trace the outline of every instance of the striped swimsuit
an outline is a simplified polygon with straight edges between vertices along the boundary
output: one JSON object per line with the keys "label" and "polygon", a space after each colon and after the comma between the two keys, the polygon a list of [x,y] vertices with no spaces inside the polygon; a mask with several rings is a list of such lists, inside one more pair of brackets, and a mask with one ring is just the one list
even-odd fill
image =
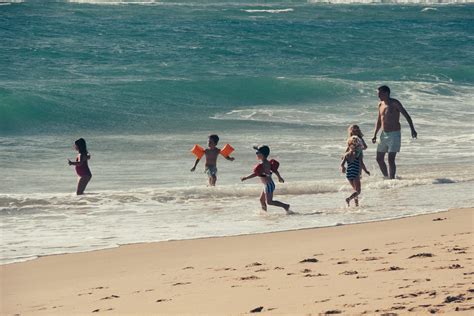
{"label": "striped swimsuit", "polygon": [[355,159],[351,161],[347,160],[347,164],[346,177],[348,180],[352,180],[357,179],[360,177],[360,157],[356,157]]}
{"label": "striped swimsuit", "polygon": [[273,193],[275,189],[275,184],[272,179],[271,176],[268,176],[268,181],[264,188],[265,193]]}

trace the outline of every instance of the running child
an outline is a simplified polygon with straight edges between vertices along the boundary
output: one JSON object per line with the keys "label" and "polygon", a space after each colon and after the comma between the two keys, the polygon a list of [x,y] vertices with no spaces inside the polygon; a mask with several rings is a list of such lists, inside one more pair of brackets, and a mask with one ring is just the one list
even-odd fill
{"label": "running child", "polygon": [[[208,137],[208,148],[204,152],[206,158],[205,167],[205,172],[208,176],[208,180],[209,186],[215,186],[217,179],[217,159],[222,149],[216,147],[219,141],[219,135],[213,134]],[[198,158],[195,162],[193,167],[191,168],[191,172],[194,172],[198,163],[199,163],[200,159]],[[230,161],[234,161],[234,157],[227,156],[225,159]]]}
{"label": "running child", "polygon": [[262,146],[253,148],[257,150],[256,152],[257,158],[260,162],[253,168],[253,173],[247,176],[241,177],[241,182],[255,177],[259,177],[264,187],[260,197],[260,201],[261,205],[263,211],[267,211],[267,205],[271,205],[281,207],[289,214],[293,213],[289,209],[290,205],[279,201],[273,200],[273,193],[275,189],[275,184],[272,179],[272,173],[276,174],[277,177],[280,183],[285,182],[278,171],[279,163],[275,160],[267,160],[270,153],[270,150],[268,146]]}
{"label": "running child", "polygon": [[[361,169],[365,171],[366,174],[370,176],[370,172],[367,170],[365,165],[363,161],[363,157],[362,152],[358,153],[358,148],[362,142],[358,136],[352,136],[347,140],[349,151],[345,153],[341,165],[341,171],[346,174],[347,179],[351,185],[354,191],[346,200],[347,206],[350,206],[350,202],[353,198],[357,207],[359,204],[358,197],[361,192],[361,186],[360,177]],[[347,169],[346,166],[346,162],[347,164]]]}
{"label": "running child", "polygon": [[78,195],[82,195],[87,185],[91,179],[92,175],[88,165],[88,160],[90,159],[90,155],[87,150],[86,142],[83,138],[79,138],[81,139],[76,140],[74,145],[74,149],[79,152],[74,162],[68,159],[68,164],[75,166],[75,169],[78,176],[78,180],[76,194]]}

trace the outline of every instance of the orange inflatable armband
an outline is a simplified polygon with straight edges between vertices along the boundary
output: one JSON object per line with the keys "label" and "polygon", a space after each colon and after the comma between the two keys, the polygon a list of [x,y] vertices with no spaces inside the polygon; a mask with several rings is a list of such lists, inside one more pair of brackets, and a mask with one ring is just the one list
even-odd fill
{"label": "orange inflatable armband", "polygon": [[227,144],[221,149],[220,154],[221,154],[225,157],[228,157],[234,150],[234,149],[231,145]]}
{"label": "orange inflatable armband", "polygon": [[194,156],[196,156],[197,159],[201,159],[201,158],[204,154],[205,153],[205,149],[202,147],[196,144],[195,144],[191,151]]}

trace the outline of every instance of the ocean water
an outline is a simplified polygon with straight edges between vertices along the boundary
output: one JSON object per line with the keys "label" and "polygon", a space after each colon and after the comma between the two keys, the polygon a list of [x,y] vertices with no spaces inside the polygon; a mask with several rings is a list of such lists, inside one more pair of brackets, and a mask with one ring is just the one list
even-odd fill
{"label": "ocean water", "polygon": [[[472,1],[382,1],[139,1],[73,0],[69,1],[0,1],[0,263],[28,260],[44,255],[107,248],[129,243],[233,235],[363,222],[429,213],[456,207],[468,207],[474,204],[473,128],[474,118],[474,8]],[[413,140],[406,122],[402,117],[402,150],[397,159],[399,180],[383,180],[375,161],[375,147],[370,141],[377,114],[377,87],[386,83],[412,116],[420,138]],[[288,216],[279,208],[270,207],[267,215],[260,212],[258,199],[262,186],[254,179],[241,184],[239,178],[250,173],[256,161],[252,145],[269,144],[272,157],[280,161],[285,184],[277,184],[276,198],[291,204],[296,215]],[[348,124],[359,123],[369,144],[364,161],[373,175],[362,177],[361,207],[345,208],[344,199],[351,191],[338,166],[344,150]],[[189,151],[195,143],[205,145],[209,133],[218,133],[222,144],[229,143],[236,149],[234,163],[220,158],[217,188],[208,188],[202,162],[195,173],[189,172],[194,160]],[[73,141],[81,136],[87,140],[93,177],[84,196],[75,197],[76,175],[65,159],[74,158]]]}

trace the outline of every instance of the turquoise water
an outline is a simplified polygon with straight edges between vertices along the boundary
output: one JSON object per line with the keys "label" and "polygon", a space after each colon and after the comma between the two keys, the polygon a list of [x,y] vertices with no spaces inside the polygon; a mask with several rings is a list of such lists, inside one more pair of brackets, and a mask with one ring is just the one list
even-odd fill
{"label": "turquoise water", "polygon": [[[31,258],[39,255],[110,247],[125,243],[270,231],[367,221],[432,212],[451,207],[473,206],[473,185],[474,28],[474,4],[462,0],[440,5],[434,1],[382,4],[334,4],[300,1],[171,1],[0,1],[0,175],[0,212],[2,235],[2,263]],[[400,180],[384,181],[377,170],[374,145],[369,144],[365,161],[374,176],[363,178],[363,201],[360,209],[344,209],[341,202],[350,190],[338,169],[349,123],[360,124],[368,142],[375,122],[377,104],[376,87],[386,83],[412,116],[420,138],[412,141],[406,121],[402,120],[402,150],[398,159]],[[251,145],[269,143],[275,158],[280,160],[286,183],[278,186],[277,194],[304,217],[285,217],[275,208],[268,217],[258,213],[259,185],[252,182],[241,184],[238,177],[248,174],[256,160]],[[188,150],[196,143],[205,144],[208,133],[219,133],[223,144],[230,143],[236,148],[236,162],[220,161],[218,189],[205,188],[206,177],[201,172],[189,173],[193,160]],[[75,198],[75,174],[64,161],[75,156],[71,143],[80,136],[88,140],[93,178],[86,197]]]}

